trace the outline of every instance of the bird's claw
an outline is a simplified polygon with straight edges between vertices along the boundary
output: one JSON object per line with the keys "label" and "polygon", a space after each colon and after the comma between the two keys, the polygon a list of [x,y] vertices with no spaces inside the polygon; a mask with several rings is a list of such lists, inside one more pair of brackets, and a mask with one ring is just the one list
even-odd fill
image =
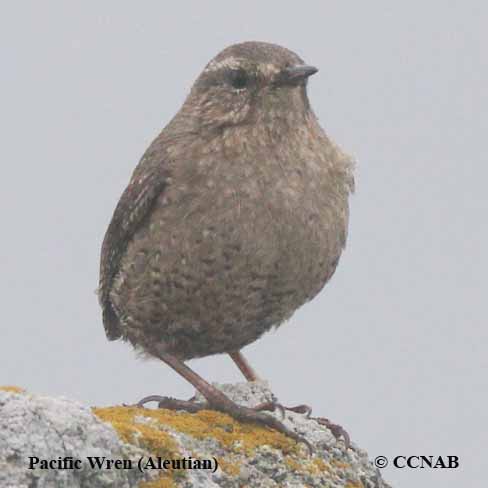
{"label": "bird's claw", "polygon": [[[327,427],[332,433],[338,441],[342,436],[344,440],[346,448],[350,448],[351,444],[350,437],[346,430],[341,426],[330,421],[329,419],[321,417],[311,417],[312,409],[311,407],[305,404],[301,404],[293,407],[285,407],[277,402],[266,402],[266,403],[259,405],[255,408],[261,407],[262,410],[269,410],[273,411],[279,408],[283,419],[284,415],[284,411],[286,410],[305,415],[305,417],[314,420],[318,423]],[[269,408],[265,408],[269,406]]]}
{"label": "bird's claw", "polygon": [[253,408],[243,407],[236,404],[229,410],[225,409],[224,411],[236,419],[249,422],[254,422],[263,425],[279,432],[299,443],[303,443],[307,448],[311,456],[313,453],[313,448],[309,441],[302,436],[294,432],[287,427],[279,420],[272,416],[261,413],[264,410],[274,410],[279,409],[282,413],[284,418],[284,407],[277,403],[273,402],[267,402]]}
{"label": "bird's claw", "polygon": [[280,412],[280,415],[282,419],[285,417],[285,411],[286,407],[285,407],[273,399],[272,401],[268,401],[261,403],[254,407],[252,409],[258,412],[263,411],[268,411],[273,412],[277,410]]}
{"label": "bird's claw", "polygon": [[284,406],[278,402],[274,400],[270,401],[264,402],[254,407],[254,410],[261,411],[272,411],[279,410],[279,411],[283,419],[285,415],[285,411],[291,411],[295,413],[304,414],[308,418],[310,417],[312,410],[310,406],[303,404],[291,407]]}
{"label": "bird's claw", "polygon": [[346,448],[350,448],[351,444],[350,437],[346,430],[341,426],[332,422],[328,418],[319,417],[311,418],[312,408],[306,404],[302,404],[292,407],[287,407],[282,405],[275,401],[270,401],[259,405],[254,408],[261,410],[275,411],[278,407],[283,419],[285,410],[286,410],[305,415],[305,417],[314,420],[318,423],[327,427],[338,441],[342,437],[344,441]]}
{"label": "bird's claw", "polygon": [[262,413],[262,411],[273,411],[277,409],[282,413],[282,417],[284,417],[284,407],[276,402],[266,402],[261,404],[254,408],[250,408],[238,405],[230,401],[221,404],[217,401],[215,404],[207,402],[195,402],[193,397],[189,400],[179,400],[174,398],[157,395],[150,395],[140,400],[135,406],[144,407],[146,403],[153,402],[158,402],[158,408],[173,410],[182,410],[191,413],[195,413],[204,410],[214,409],[227,414],[237,420],[247,422],[254,422],[275,430],[296,441],[296,442],[305,444],[311,456],[313,452],[313,447],[304,437],[297,434],[288,428],[279,420],[272,416]]}
{"label": "bird's claw", "polygon": [[213,408],[228,414],[234,418],[239,420],[258,423],[278,431],[300,443],[304,443],[312,455],[313,449],[310,443],[303,437],[290,430],[279,420],[271,416],[260,413],[266,411],[279,411],[282,419],[285,417],[285,409],[296,413],[305,414],[305,416],[328,428],[337,440],[343,437],[346,448],[350,448],[351,444],[350,437],[346,430],[341,426],[332,422],[328,419],[323,417],[311,417],[312,408],[307,405],[303,404],[292,407],[286,407],[275,400],[264,402],[252,408],[244,407],[231,402],[225,405],[212,405],[207,402],[196,402],[196,397],[193,397],[188,400],[180,400],[169,397],[157,395],[150,395],[142,399],[134,405],[123,405],[126,406],[134,406],[144,408],[145,404],[151,402],[158,402],[158,408],[173,410],[182,410],[191,413],[196,413],[203,410],[208,410]]}
{"label": "bird's claw", "polygon": [[316,422],[327,427],[338,441],[341,437],[344,439],[345,447],[347,448],[351,448],[351,442],[350,437],[346,430],[341,426],[337,424],[332,423],[329,419],[321,417],[313,418]]}
{"label": "bird's claw", "polygon": [[310,416],[312,412],[312,408],[309,406],[305,404],[301,404],[293,407],[285,407],[285,409],[293,412],[301,414],[305,414],[305,418],[310,418]]}
{"label": "bird's claw", "polygon": [[158,402],[158,408],[173,410],[181,410],[186,411],[190,413],[195,413],[205,409],[210,409],[208,403],[204,402],[196,402],[194,397],[188,400],[181,400],[169,397],[157,395],[152,395],[145,397],[138,402],[135,406],[144,408],[145,404],[151,402]]}

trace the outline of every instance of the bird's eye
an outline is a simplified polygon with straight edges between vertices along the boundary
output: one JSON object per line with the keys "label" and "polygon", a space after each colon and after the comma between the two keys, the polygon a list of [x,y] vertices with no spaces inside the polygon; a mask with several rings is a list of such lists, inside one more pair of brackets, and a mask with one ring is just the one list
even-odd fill
{"label": "bird's eye", "polygon": [[232,87],[236,89],[243,89],[247,87],[249,83],[249,78],[247,74],[244,70],[240,69],[236,70],[234,70],[230,71],[229,76],[229,80]]}

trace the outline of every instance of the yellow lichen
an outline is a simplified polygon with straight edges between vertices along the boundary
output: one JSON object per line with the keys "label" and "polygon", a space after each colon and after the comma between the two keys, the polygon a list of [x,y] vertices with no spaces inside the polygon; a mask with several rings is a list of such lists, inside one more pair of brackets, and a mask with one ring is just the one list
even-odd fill
{"label": "yellow lichen", "polygon": [[[93,408],[93,413],[102,420],[111,424],[124,441],[136,445],[149,451],[151,455],[158,456],[165,459],[173,459],[182,457],[175,442],[169,434],[161,429],[157,423],[144,423],[138,422],[135,418],[143,412],[145,416],[146,411],[135,407],[109,407],[105,408]],[[161,473],[160,477],[154,480],[142,483],[140,486],[144,488],[173,488],[175,485],[172,479],[184,476],[184,472],[178,471],[168,470]]]}
{"label": "yellow lichen", "polygon": [[350,467],[350,465],[341,461],[334,459],[329,463],[333,466],[341,469],[345,469],[349,467]]}
{"label": "yellow lichen", "polygon": [[110,407],[106,408],[94,408],[93,413],[103,420],[110,423],[115,429],[124,441],[134,444],[146,449],[154,455],[166,458],[171,455],[177,453],[177,447],[174,441],[170,435],[154,424],[136,422],[134,418],[143,413],[145,417],[147,412],[141,409],[133,407]]}
{"label": "yellow lichen", "polygon": [[[279,432],[253,424],[241,423],[229,416],[219,412],[206,410],[193,414],[162,409],[155,410],[132,407],[111,407],[94,409],[94,413],[104,420],[112,423],[122,436],[130,434],[133,429],[133,417],[138,415],[156,420],[162,426],[166,426],[172,429],[189,435],[198,439],[205,439],[210,437],[218,441],[229,450],[250,452],[259,446],[266,445],[279,449],[286,453],[297,452],[297,443]],[[137,429],[142,428],[137,423]],[[161,429],[156,431],[161,434]]]}
{"label": "yellow lichen", "polygon": [[312,475],[317,475],[330,472],[330,468],[329,466],[323,459],[319,458],[315,458],[305,464],[304,465],[304,471]]}
{"label": "yellow lichen", "polygon": [[295,459],[291,457],[288,456],[284,458],[284,461],[287,466],[290,470],[295,472],[304,470],[302,464]]}
{"label": "yellow lichen", "polygon": [[364,486],[362,482],[358,481],[353,481],[355,482],[349,481],[348,481],[345,486],[345,488],[364,488]]}
{"label": "yellow lichen", "polygon": [[312,461],[311,465],[312,464],[316,471],[314,472],[330,472],[330,468],[329,465],[322,459],[320,458],[316,458]]}
{"label": "yellow lichen", "polygon": [[15,393],[25,393],[25,390],[21,388],[16,386],[12,386],[8,385],[9,386],[0,386],[0,390],[3,391]]}
{"label": "yellow lichen", "polygon": [[139,488],[175,488],[176,486],[173,481],[172,479],[165,477],[164,478],[160,478],[155,480],[143,482],[139,484]]}
{"label": "yellow lichen", "polygon": [[241,470],[239,465],[238,464],[235,460],[226,459],[222,459],[220,460],[219,461],[219,466],[222,471],[228,475],[231,476],[235,477],[239,475]]}
{"label": "yellow lichen", "polygon": [[[299,444],[279,432],[253,424],[239,422],[227,415],[219,412],[206,410],[193,414],[163,409],[149,409],[134,407],[107,407],[105,408],[93,408],[94,414],[104,421],[110,423],[124,441],[137,445],[145,449],[155,456],[159,456],[165,459],[173,459],[182,457],[173,438],[166,430],[168,428],[202,440],[209,438],[215,439],[229,452],[242,453],[251,455],[253,450],[263,445],[267,445],[280,450],[286,455],[300,453]],[[174,488],[177,478],[184,476],[184,472],[176,470],[163,472],[161,477],[155,480],[142,483],[140,488]],[[219,464],[223,472],[231,476],[237,476],[240,472],[240,468],[230,455],[224,459],[219,459]],[[145,418],[143,422],[138,421],[137,417]]]}
{"label": "yellow lichen", "polygon": [[285,456],[284,461],[286,465],[291,471],[301,473],[307,473],[311,475],[318,475],[325,472],[329,473],[330,469],[329,465],[321,458],[300,458],[289,456]]}

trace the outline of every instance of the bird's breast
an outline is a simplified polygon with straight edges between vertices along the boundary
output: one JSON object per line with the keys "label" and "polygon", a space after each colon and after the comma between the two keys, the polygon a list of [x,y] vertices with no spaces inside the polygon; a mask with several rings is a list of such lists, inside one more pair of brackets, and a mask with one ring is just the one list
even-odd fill
{"label": "bird's breast", "polygon": [[220,158],[218,164],[210,157],[197,163],[197,168],[182,170],[184,174],[175,175],[171,188],[161,197],[157,208],[151,217],[152,233],[159,234],[164,241],[162,249],[173,260],[184,258],[186,265],[198,267],[203,263],[218,274],[233,267],[251,275],[272,279],[278,288],[301,288],[307,297],[319,291],[335,266],[344,244],[347,221],[347,201],[335,192],[330,190],[331,184],[326,170],[313,160],[300,162],[287,166],[282,163],[282,154],[268,156],[259,162],[247,159],[230,161]]}
{"label": "bird's breast", "polygon": [[[135,343],[139,342],[138,327],[142,324],[158,337],[164,336],[184,358],[238,348],[253,341],[271,326],[280,324],[298,308],[317,294],[333,273],[344,245],[347,225],[347,191],[339,190],[343,183],[331,177],[325,165],[312,159],[298,160],[287,166],[279,155],[270,154],[260,159],[230,159],[210,155],[192,161],[188,158],[172,171],[171,180],[156,202],[147,219],[136,232],[123,259],[110,296],[126,329],[126,335]],[[187,350],[178,341],[178,330],[186,337],[189,330],[207,334],[210,341],[225,332],[226,342],[204,351]]]}

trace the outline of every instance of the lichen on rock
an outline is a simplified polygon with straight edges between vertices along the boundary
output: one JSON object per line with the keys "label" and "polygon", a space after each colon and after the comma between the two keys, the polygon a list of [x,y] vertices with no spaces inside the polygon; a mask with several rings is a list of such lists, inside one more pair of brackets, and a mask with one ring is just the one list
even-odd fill
{"label": "lichen on rock", "polygon": [[[278,432],[255,424],[241,423],[223,413],[207,410],[192,414],[186,412],[123,406],[88,408],[68,400],[22,394],[10,388],[0,392],[0,486],[27,487],[34,477],[37,481],[37,487],[102,488],[106,486],[152,488],[202,487],[249,488],[305,487],[356,488],[387,488],[378,471],[369,461],[366,453],[354,445],[348,450],[342,440],[337,440],[328,429],[303,415],[286,411],[284,422],[287,426],[306,438],[315,448],[311,456],[307,448]],[[126,470],[110,470],[84,469],[79,471],[59,470],[44,471],[27,469],[27,457],[31,455],[53,457],[62,456],[85,457],[95,452],[110,459],[132,459],[136,469]],[[270,399],[271,393],[265,383],[247,383],[235,385],[217,385],[233,400],[249,407]],[[140,458],[146,459],[203,460],[217,459],[217,470],[179,469],[160,469],[139,471],[136,467]],[[281,415],[277,412],[269,415]]]}

